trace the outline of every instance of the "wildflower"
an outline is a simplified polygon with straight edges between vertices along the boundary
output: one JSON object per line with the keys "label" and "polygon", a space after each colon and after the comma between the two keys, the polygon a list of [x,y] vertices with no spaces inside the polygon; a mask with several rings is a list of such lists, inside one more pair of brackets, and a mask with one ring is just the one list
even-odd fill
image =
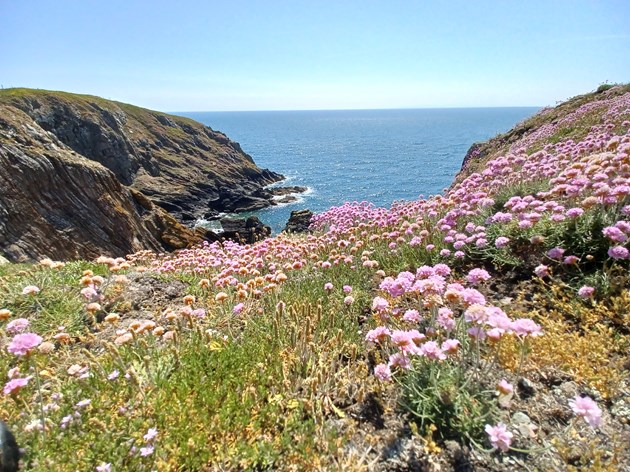
{"label": "wildflower", "polygon": [[344,298],[344,304],[348,306],[354,303],[354,297],[353,297],[349,295]]}
{"label": "wildflower", "polygon": [[29,383],[30,377],[24,378],[15,378],[8,381],[5,385],[2,392],[6,395],[12,395],[16,394],[24,387]]}
{"label": "wildflower", "polygon": [[601,418],[602,412],[593,399],[587,396],[581,398],[579,395],[569,402],[569,404],[575,414],[584,418],[589,425],[594,428],[599,427],[601,423]]}
{"label": "wildflower", "polygon": [[157,437],[158,433],[157,428],[150,428],[144,436],[144,439],[147,443],[150,442]]}
{"label": "wildflower", "polygon": [[10,310],[6,309],[0,309],[0,320],[4,320],[8,319],[11,315],[12,313]]}
{"label": "wildflower", "polygon": [[324,289],[329,292],[333,290],[333,284],[329,282],[324,285]]}
{"label": "wildflower", "polygon": [[443,342],[441,346],[441,350],[449,354],[453,354],[457,352],[460,346],[461,345],[459,341],[455,339],[448,339]]}
{"label": "wildflower", "polygon": [[501,236],[501,237],[496,238],[495,242],[495,246],[498,248],[502,248],[508,245],[510,241],[510,239],[506,237]]}
{"label": "wildflower", "polygon": [[192,305],[195,301],[195,297],[192,295],[187,295],[183,297],[183,301],[185,305]]}
{"label": "wildflower", "polygon": [[391,331],[387,328],[383,326],[379,326],[374,329],[369,331],[366,335],[366,341],[378,343],[383,341],[387,339],[391,335]]}
{"label": "wildflower", "polygon": [[93,302],[91,303],[90,303],[86,306],[86,310],[90,313],[94,313],[101,310],[101,306],[99,303]]}
{"label": "wildflower", "polygon": [[96,467],[96,472],[110,472],[112,464],[110,463],[106,463],[102,462],[99,466]]}
{"label": "wildflower", "polygon": [[218,302],[222,302],[226,300],[229,297],[227,293],[223,292],[218,292],[215,297],[215,300]]}
{"label": "wildflower", "polygon": [[47,341],[42,343],[38,346],[38,351],[43,354],[48,354],[55,350],[55,345],[52,343]]}
{"label": "wildflower", "polygon": [[607,253],[608,253],[608,256],[614,259],[628,259],[630,258],[630,254],[626,248],[622,246],[614,246],[609,249]]}
{"label": "wildflower", "polygon": [[154,447],[152,446],[148,446],[140,448],[140,454],[143,458],[144,457],[151,455],[154,451]]}
{"label": "wildflower", "polygon": [[373,310],[381,312],[386,311],[389,306],[389,303],[384,298],[380,297],[376,296],[373,301],[372,308]]}
{"label": "wildflower", "polygon": [[240,314],[242,311],[244,307],[244,303],[239,303],[233,307],[233,314]]}
{"label": "wildflower", "polygon": [[617,227],[613,226],[607,226],[602,231],[605,237],[609,239],[614,242],[624,242],[628,240],[627,236],[622,230]]}
{"label": "wildflower", "polygon": [[348,285],[344,285],[343,288],[344,293],[351,293],[352,291],[352,286]]}
{"label": "wildflower", "polygon": [[498,384],[497,387],[497,391],[501,393],[502,394],[507,395],[513,392],[513,385],[503,378]]}
{"label": "wildflower", "polygon": [[110,323],[114,323],[120,320],[120,315],[119,315],[116,313],[109,313],[104,319],[104,321]]}
{"label": "wildflower", "polygon": [[30,351],[39,345],[43,341],[42,337],[34,333],[26,333],[22,334],[17,334],[13,339],[7,348],[8,352],[12,353],[18,356],[23,356],[27,355]]}
{"label": "wildflower", "polygon": [[584,299],[586,299],[592,297],[595,291],[594,287],[588,286],[582,286],[578,291],[578,296],[579,296]]}
{"label": "wildflower", "polygon": [[421,318],[419,313],[418,310],[412,309],[410,309],[405,312],[402,318],[403,320],[408,321],[415,322],[419,322]]}
{"label": "wildflower", "polygon": [[485,430],[489,437],[492,446],[500,449],[505,452],[509,449],[513,435],[512,433],[508,431],[506,425],[502,423],[500,423],[495,426],[486,425]]}
{"label": "wildflower", "polygon": [[6,329],[7,334],[15,334],[20,333],[24,331],[28,328],[29,324],[28,320],[24,318],[17,318],[7,324]]}
{"label": "wildflower", "polygon": [[127,343],[133,340],[133,334],[129,332],[125,332],[117,337],[114,341],[114,343],[118,345],[122,345]]}
{"label": "wildflower", "polygon": [[119,373],[120,374],[118,370],[114,370],[108,375],[107,379],[111,381],[114,380],[119,377]]}
{"label": "wildflower", "polygon": [[403,353],[398,352],[394,354],[389,357],[388,366],[391,367],[400,367],[404,369],[409,369],[411,366],[411,362],[409,358]]}
{"label": "wildflower", "polygon": [[391,380],[391,376],[392,374],[389,366],[385,364],[381,363],[381,364],[376,365],[374,369],[374,374],[379,380],[383,381],[387,381]]}
{"label": "wildflower", "polygon": [[563,264],[568,265],[572,265],[576,264],[580,260],[577,256],[573,255],[569,255],[571,256],[566,256],[563,261]]}
{"label": "wildflower", "polygon": [[445,360],[446,356],[442,350],[435,341],[428,341],[421,345],[419,349],[420,355],[424,356],[430,359],[439,360]]}
{"label": "wildflower", "polygon": [[75,405],[77,409],[85,408],[91,404],[91,400],[89,399],[85,399],[80,401]]}
{"label": "wildflower", "polygon": [[547,252],[547,254],[550,258],[558,260],[562,258],[562,256],[565,251],[565,249],[558,247],[554,247]]}
{"label": "wildflower", "polygon": [[73,422],[73,417],[72,415],[68,415],[64,417],[63,417],[60,423],[60,428],[62,429],[66,429],[69,424]]}
{"label": "wildflower", "polygon": [[549,271],[549,267],[541,264],[537,266],[534,270],[534,272],[538,277],[542,278],[549,277],[550,275]]}
{"label": "wildflower", "polygon": [[523,337],[528,335],[534,337],[542,335],[542,330],[540,325],[536,324],[533,320],[526,318],[521,318],[512,322],[510,326],[512,331],[518,336]]}
{"label": "wildflower", "polygon": [[35,295],[39,293],[40,291],[40,289],[38,287],[33,285],[29,285],[29,286],[24,287],[22,291],[22,295]]}

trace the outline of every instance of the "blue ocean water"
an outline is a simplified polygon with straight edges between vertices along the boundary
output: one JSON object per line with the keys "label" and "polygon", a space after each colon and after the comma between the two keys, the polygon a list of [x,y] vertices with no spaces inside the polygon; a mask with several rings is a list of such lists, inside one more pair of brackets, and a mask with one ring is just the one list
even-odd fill
{"label": "blue ocean water", "polygon": [[266,209],[255,213],[276,232],[282,230],[292,210],[307,208],[319,212],[348,201],[370,201],[379,206],[388,206],[396,200],[411,200],[441,192],[450,185],[461,164],[467,150],[473,142],[486,140],[509,129],[539,109],[530,107],[513,108],[413,109],[377,110],[218,112],[180,112],[176,114],[189,117],[224,133],[233,140],[239,142],[244,151],[252,156],[257,165],[281,173],[288,178],[279,185],[296,185],[308,187],[309,191],[296,202]]}

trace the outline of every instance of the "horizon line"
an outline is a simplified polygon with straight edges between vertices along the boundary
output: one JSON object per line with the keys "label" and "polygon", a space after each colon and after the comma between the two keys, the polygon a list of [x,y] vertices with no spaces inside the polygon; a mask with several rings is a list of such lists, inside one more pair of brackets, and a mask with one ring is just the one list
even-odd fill
{"label": "horizon line", "polygon": [[411,110],[434,110],[457,109],[488,109],[511,108],[537,108],[541,109],[550,105],[503,105],[501,106],[455,106],[433,107],[403,107],[381,108],[329,108],[297,109],[261,109],[217,110],[189,110],[167,111],[165,113],[173,114],[182,113],[241,113],[245,112],[249,113],[264,112],[312,112],[319,111],[323,112],[344,111],[388,111]]}

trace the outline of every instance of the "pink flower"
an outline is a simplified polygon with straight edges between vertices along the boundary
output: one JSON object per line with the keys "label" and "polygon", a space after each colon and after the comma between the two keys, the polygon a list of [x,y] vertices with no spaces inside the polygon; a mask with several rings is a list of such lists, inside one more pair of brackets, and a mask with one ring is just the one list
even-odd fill
{"label": "pink flower", "polygon": [[402,318],[403,320],[408,321],[415,322],[419,322],[421,318],[419,313],[418,310],[412,309],[410,309],[405,312]]}
{"label": "pink flower", "polygon": [[143,458],[144,457],[151,455],[154,451],[154,447],[152,446],[148,446],[140,448],[140,454]]}
{"label": "pink flower", "polygon": [[547,277],[550,275],[549,271],[549,267],[541,264],[534,269],[534,272],[538,277],[543,278]]}
{"label": "pink flower", "polygon": [[496,238],[495,242],[495,246],[498,248],[502,248],[508,245],[510,241],[510,239],[506,237],[501,236],[501,237]]}
{"label": "pink flower", "polygon": [[578,291],[578,296],[579,296],[584,299],[586,299],[592,297],[595,291],[596,290],[592,287],[588,286],[582,286]]}
{"label": "pink flower", "polygon": [[327,291],[329,291],[333,290],[333,284],[329,282],[324,285],[324,289]]}
{"label": "pink flower", "polygon": [[511,328],[514,333],[518,336],[523,337],[528,335],[534,337],[542,335],[542,330],[540,325],[536,324],[533,320],[526,318],[521,318],[516,320],[511,323]]}
{"label": "pink flower", "polygon": [[506,380],[502,379],[497,386],[497,390],[502,394],[506,395],[512,393],[513,391],[513,385]]}
{"label": "pink flower", "polygon": [[344,304],[348,306],[354,303],[354,297],[353,297],[349,295],[344,298]]}
{"label": "pink flower", "polygon": [[29,324],[28,320],[24,318],[19,318],[14,320],[7,324],[6,329],[7,334],[15,334],[20,333],[24,331],[28,328]]}
{"label": "pink flower", "polygon": [[379,326],[374,329],[369,331],[366,335],[366,341],[372,342],[379,343],[386,340],[391,335],[391,331],[387,328],[383,326]]}
{"label": "pink flower", "polygon": [[496,447],[505,452],[509,449],[513,435],[512,433],[508,431],[506,425],[502,423],[500,423],[495,426],[486,425],[485,430],[489,437],[491,443],[493,447]]}
{"label": "pink flower", "polygon": [[568,403],[576,415],[583,417],[590,426],[594,428],[599,427],[601,423],[601,418],[602,412],[593,399],[587,396],[581,398],[578,394],[573,400]]}
{"label": "pink flower", "polygon": [[403,353],[398,352],[390,356],[388,366],[393,367],[400,367],[404,369],[409,369],[411,366],[411,362],[409,358]]}
{"label": "pink flower", "polygon": [[2,392],[6,395],[11,395],[16,394],[24,387],[29,383],[30,377],[24,378],[15,378],[8,381],[5,385]]}
{"label": "pink flower", "polygon": [[447,339],[442,343],[441,347],[442,351],[446,352],[447,353],[452,354],[456,353],[460,346],[460,342],[458,340],[454,339]]}
{"label": "pink flower", "polygon": [[22,291],[22,295],[35,295],[39,293],[40,291],[40,289],[38,287],[33,285],[29,285],[29,286],[24,287]]}
{"label": "pink flower", "polygon": [[445,360],[446,356],[442,350],[435,341],[428,341],[421,345],[419,349],[420,355],[424,356],[430,359],[437,360]]}
{"label": "pink flower", "polygon": [[469,283],[473,285],[477,285],[482,282],[490,279],[491,277],[489,273],[485,269],[475,268],[470,271],[466,277],[466,279]]}
{"label": "pink flower", "polygon": [[547,254],[550,258],[558,260],[562,258],[563,254],[565,251],[565,249],[558,247],[554,247],[547,252]]}
{"label": "pink flower", "polygon": [[235,305],[233,309],[233,314],[240,314],[244,307],[244,303],[238,303],[240,304]]}
{"label": "pink flower", "polygon": [[157,428],[150,428],[144,436],[144,440],[147,442],[150,442],[157,437],[158,433]]}
{"label": "pink flower", "polygon": [[381,364],[376,365],[374,369],[374,374],[379,380],[383,381],[387,381],[391,380],[391,376],[392,374],[389,366],[385,364],[381,363]]}
{"label": "pink flower", "polygon": [[613,258],[614,259],[629,259],[630,255],[628,251],[629,250],[622,246],[614,246],[609,249],[608,252],[609,257]]}
{"label": "pink flower", "polygon": [[8,352],[12,353],[18,356],[23,356],[27,355],[30,351],[39,345],[43,341],[42,337],[34,333],[26,333],[22,334],[17,334],[13,339],[7,348]]}
{"label": "pink flower", "polygon": [[348,285],[344,285],[343,288],[344,293],[351,293],[352,291],[352,286]]}
{"label": "pink flower", "polygon": [[624,242],[628,240],[628,236],[617,227],[613,226],[608,226],[610,227],[605,227],[602,231],[605,237],[609,239],[614,242]]}
{"label": "pink flower", "polygon": [[111,470],[111,463],[103,463],[96,467],[96,472],[110,472]]}
{"label": "pink flower", "polygon": [[388,301],[381,297],[376,296],[373,301],[372,308],[372,309],[376,311],[382,312],[387,310],[389,306],[389,305]]}

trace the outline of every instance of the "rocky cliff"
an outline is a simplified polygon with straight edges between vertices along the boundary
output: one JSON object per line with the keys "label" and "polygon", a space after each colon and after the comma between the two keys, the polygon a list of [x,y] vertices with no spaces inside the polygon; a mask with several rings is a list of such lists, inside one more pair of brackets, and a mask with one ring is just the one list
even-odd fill
{"label": "rocky cliff", "polygon": [[234,212],[256,210],[273,204],[273,195],[264,189],[266,185],[282,180],[281,175],[258,167],[236,142],[231,141],[223,134],[192,120],[91,96],[27,89],[9,89],[0,91],[0,104],[19,109],[29,117],[25,122],[37,126],[55,136],[61,143],[85,158],[99,163],[111,171],[120,183],[142,192],[158,205],[184,221],[216,216],[220,212]]}
{"label": "rocky cliff", "polygon": [[90,258],[103,254],[119,256],[145,249],[160,251],[178,249],[202,241],[207,234],[188,229],[138,191],[122,185],[113,173],[99,163],[89,160],[70,149],[31,120],[20,110],[0,104],[0,253],[12,261],[26,261],[48,256],[58,259]]}
{"label": "rocky cliff", "polygon": [[91,258],[100,254],[119,256],[145,249],[160,251],[182,248],[217,236],[204,230],[191,230],[180,222],[215,215],[219,212],[253,210],[273,204],[273,195],[263,186],[282,179],[280,175],[257,167],[250,157],[224,135],[194,121],[88,96],[24,89],[0,90],[0,254],[14,261],[32,260],[47,256],[57,259]]}

